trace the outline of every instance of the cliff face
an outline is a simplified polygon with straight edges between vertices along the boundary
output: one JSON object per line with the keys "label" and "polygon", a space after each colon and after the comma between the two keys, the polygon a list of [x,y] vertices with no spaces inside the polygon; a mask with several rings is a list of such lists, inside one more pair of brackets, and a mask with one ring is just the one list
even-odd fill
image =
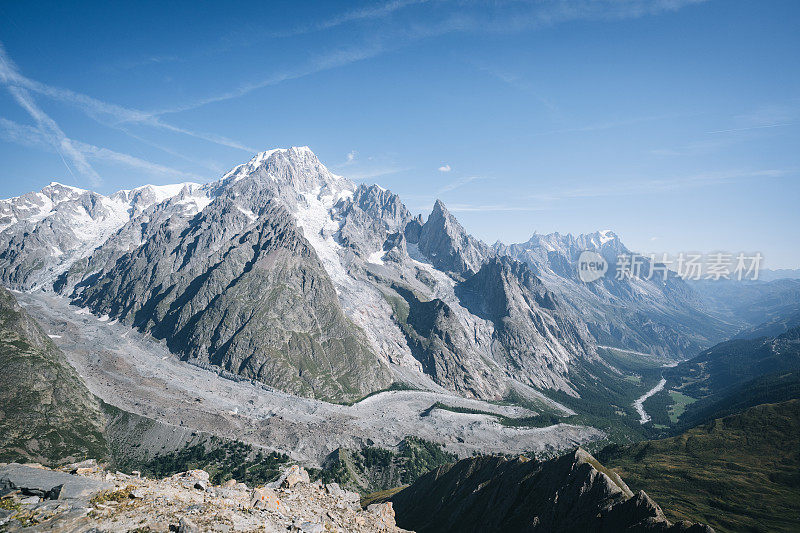
{"label": "cliff face", "polygon": [[226,196],[222,196],[195,218],[174,216],[148,229],[145,244],[120,258],[75,300],[101,314],[107,314],[166,340],[171,350],[189,360],[213,365],[296,394],[336,400],[357,398],[390,383],[388,371],[377,359],[360,330],[343,314],[334,288],[316,254],[283,206],[267,197],[251,220]]}
{"label": "cliff face", "polygon": [[581,449],[576,451],[558,458],[542,462],[521,457],[511,460],[496,456],[474,457],[436,469],[392,497],[399,526],[421,532],[499,532],[503,531],[530,532],[617,532],[621,531],[708,532],[713,530],[706,526],[684,523],[670,524],[658,506],[643,492],[633,493],[617,475],[606,469],[589,454]]}

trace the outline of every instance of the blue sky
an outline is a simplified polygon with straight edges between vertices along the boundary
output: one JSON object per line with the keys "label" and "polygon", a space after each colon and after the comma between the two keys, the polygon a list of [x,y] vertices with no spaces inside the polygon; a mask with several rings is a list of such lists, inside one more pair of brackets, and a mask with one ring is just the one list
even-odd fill
{"label": "blue sky", "polygon": [[800,16],[800,1],[585,0],[497,1],[398,0],[374,2],[136,2],[2,2],[0,10],[0,197],[39,189],[53,180],[107,193],[144,184],[211,180],[263,149],[307,144],[334,172],[365,182],[376,182],[399,193],[411,210],[427,214],[435,198],[441,198],[471,233],[487,241],[526,241],[534,231],[587,232],[610,227],[631,247],[640,252],[725,251],[762,252],[767,267],[800,267]]}

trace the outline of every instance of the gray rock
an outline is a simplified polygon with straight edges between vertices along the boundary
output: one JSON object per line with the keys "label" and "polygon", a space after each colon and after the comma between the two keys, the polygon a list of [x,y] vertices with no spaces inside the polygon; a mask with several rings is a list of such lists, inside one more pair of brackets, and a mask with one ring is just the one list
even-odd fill
{"label": "gray rock", "polygon": [[419,232],[418,245],[420,251],[431,260],[434,267],[455,276],[461,276],[476,273],[485,259],[491,255],[491,251],[485,244],[469,235],[453,215],[449,213],[441,201],[437,200],[430,216]]}
{"label": "gray rock", "polygon": [[[0,251],[0,282],[7,286],[24,290],[39,286],[50,287],[55,279],[75,261],[84,258],[132,217],[137,216],[150,206],[174,193],[175,187],[160,188],[149,185],[126,191],[120,191],[107,197],[97,193],[52,183],[38,192],[27,193],[19,197],[0,201]],[[199,185],[186,185],[195,188]]]}
{"label": "gray rock", "polygon": [[93,495],[101,491],[110,489],[112,486],[108,483],[55,471],[29,467],[14,463],[0,466],[0,489],[5,488],[15,489],[25,494],[47,499],[73,500],[74,499],[87,500]]}
{"label": "gray rock", "polygon": [[[76,282],[75,301],[99,314],[106,314],[166,340],[170,350],[197,364],[219,367],[246,378],[254,379],[295,394],[334,400],[353,399],[390,384],[389,369],[378,359],[361,332],[344,313],[327,272],[289,210],[304,187],[331,186],[337,181],[308,151],[276,152],[248,171],[247,179],[220,182],[212,193],[215,199],[199,213],[184,211],[181,202],[161,203],[127,225],[82,265],[76,264],[67,279],[93,272],[86,281]],[[128,242],[138,241],[142,244],[131,250]]]}
{"label": "gray rock", "polygon": [[178,533],[200,533],[201,529],[190,519],[187,517],[183,517],[179,520],[179,524],[177,529]]}
{"label": "gray rock", "polygon": [[[619,255],[632,253],[613,232],[607,230],[575,236],[568,234],[534,234],[528,242],[509,245],[496,244],[493,249],[497,255],[507,255],[525,263],[563,303],[581,315],[599,344],[615,346],[677,359],[694,356],[699,351],[731,335],[738,326],[724,323],[708,314],[703,304],[688,284],[671,273],[665,282],[661,273],[657,271],[652,279],[617,279],[616,272]],[[579,279],[577,267],[578,256],[585,250],[595,251],[604,257],[609,265],[608,272],[599,280],[587,284]],[[642,262],[642,273],[646,275],[650,268],[650,258],[640,258]]]}
{"label": "gray rock", "polygon": [[323,533],[325,529],[321,523],[317,523],[305,521],[306,522],[301,522],[298,526],[298,530],[304,533]]}

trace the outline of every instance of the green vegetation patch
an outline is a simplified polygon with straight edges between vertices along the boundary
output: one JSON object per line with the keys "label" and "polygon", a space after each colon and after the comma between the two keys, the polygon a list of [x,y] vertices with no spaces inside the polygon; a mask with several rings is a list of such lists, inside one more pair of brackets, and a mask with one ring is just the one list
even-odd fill
{"label": "green vegetation patch", "polygon": [[632,490],[644,489],[660,505],[670,521],[687,520],[710,524],[716,531],[795,532],[800,530],[800,455],[796,446],[800,439],[800,399],[786,402],[756,406],[741,413],[714,420],[671,438],[641,442],[630,446],[611,445],[596,455],[599,461],[618,472]]}
{"label": "green vegetation patch", "polygon": [[491,416],[496,418],[500,424],[509,427],[548,427],[560,423],[561,419],[557,416],[550,414],[542,414],[524,417],[509,417],[501,414],[487,411],[448,405],[440,402],[436,402],[429,408],[422,413],[423,416],[430,413],[433,409],[440,409],[463,414],[474,414]]}
{"label": "green vegetation patch", "polygon": [[320,479],[325,483],[334,482],[363,494],[375,492],[410,484],[429,471],[442,465],[453,463],[459,459],[457,455],[446,451],[438,444],[413,436],[407,436],[399,443],[397,451],[371,446],[364,447],[359,450],[340,449],[333,453],[322,470],[308,470],[314,479]]}
{"label": "green vegetation patch", "polygon": [[669,394],[673,402],[669,409],[669,417],[672,424],[676,424],[681,415],[682,415],[688,406],[696,401],[696,399],[675,390],[670,390]]}
{"label": "green vegetation patch", "polygon": [[207,471],[213,484],[220,484],[230,479],[235,479],[250,486],[262,485],[278,478],[282,468],[292,461],[287,455],[276,452],[265,453],[248,444],[234,441],[224,441],[212,436],[208,441],[187,447],[173,453],[158,456],[144,463],[130,462],[119,467],[124,471],[138,470],[148,477],[161,478],[192,469],[201,469]]}

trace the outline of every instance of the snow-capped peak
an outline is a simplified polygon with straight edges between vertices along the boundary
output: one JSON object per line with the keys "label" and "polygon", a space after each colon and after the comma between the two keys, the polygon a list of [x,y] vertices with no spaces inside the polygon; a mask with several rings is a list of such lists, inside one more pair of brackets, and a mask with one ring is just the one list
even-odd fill
{"label": "snow-capped peak", "polygon": [[49,188],[61,188],[69,190],[80,194],[88,191],[87,190],[72,186],[63,184],[56,181],[52,181],[42,190]]}
{"label": "snow-capped peak", "polygon": [[600,237],[600,243],[601,245],[613,240],[618,236],[612,231],[607,229],[605,230],[601,230],[598,232]]}

